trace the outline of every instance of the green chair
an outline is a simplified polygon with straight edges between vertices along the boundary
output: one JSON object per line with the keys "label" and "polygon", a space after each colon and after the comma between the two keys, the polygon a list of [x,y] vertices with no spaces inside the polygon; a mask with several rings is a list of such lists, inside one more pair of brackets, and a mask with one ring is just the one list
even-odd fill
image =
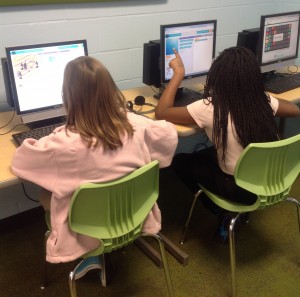
{"label": "green chair", "polygon": [[267,207],[277,204],[283,201],[291,202],[297,206],[298,224],[300,232],[300,222],[299,211],[300,205],[299,201],[293,198],[288,198],[291,187],[298,176],[300,171],[300,134],[293,137],[275,142],[263,143],[255,143],[248,145],[240,157],[235,168],[234,177],[237,185],[257,195],[257,201],[252,205],[244,205],[227,200],[224,198],[215,194],[199,184],[200,188],[193,201],[185,226],[181,241],[181,245],[184,243],[191,217],[195,204],[201,193],[205,193],[215,204],[224,209],[231,212],[236,213],[232,218],[228,230],[229,236],[230,256],[232,291],[232,297],[236,297],[236,266],[235,251],[234,228],[237,220],[241,214],[264,209]]}
{"label": "green chair", "polygon": [[[87,183],[79,186],[73,195],[69,212],[69,226],[75,232],[83,234],[100,240],[101,245],[96,249],[83,256],[85,258],[92,256],[100,256],[119,249],[132,243],[141,236],[150,236],[156,239],[158,243],[161,255],[169,296],[173,297],[174,295],[163,241],[159,234],[149,234],[142,231],[143,223],[158,198],[159,190],[159,166],[157,160],[150,163],[119,179],[113,181],[101,183]],[[75,282],[76,268],[80,265],[81,261],[69,274],[69,282],[71,297],[77,297]],[[45,276],[42,281],[43,287],[45,283]],[[46,233],[46,239],[49,234]]]}

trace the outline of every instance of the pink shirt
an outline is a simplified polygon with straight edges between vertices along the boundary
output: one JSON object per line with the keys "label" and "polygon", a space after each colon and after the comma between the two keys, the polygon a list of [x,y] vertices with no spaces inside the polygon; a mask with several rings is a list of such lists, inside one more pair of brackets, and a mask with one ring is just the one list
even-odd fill
{"label": "pink shirt", "polygon": [[[123,148],[115,151],[103,151],[101,147],[88,149],[81,140],[79,134],[70,132],[66,134],[64,126],[57,128],[52,134],[37,141],[33,139],[26,139],[14,155],[11,168],[15,175],[39,185],[52,193],[50,209],[51,209],[51,233],[47,243],[47,261],[54,263],[71,261],[92,250],[99,246],[99,240],[72,232],[69,228],[68,221],[69,202],[75,190],[80,184],[88,182],[102,182],[117,179],[154,160],[158,160],[161,167],[169,166],[175,151],[178,140],[177,132],[174,125],[165,121],[155,121],[129,112],[128,117],[135,130],[134,137],[129,140],[126,136],[123,140]],[[157,233],[161,227],[161,217],[159,207],[155,205],[145,221],[143,228],[145,232]]]}
{"label": "pink shirt", "polygon": [[[229,114],[228,125],[227,129],[228,133],[227,152],[226,153],[225,164],[223,163],[220,149],[218,152],[218,161],[220,167],[225,173],[233,175],[236,164],[238,159],[243,151],[243,147],[239,144],[235,136],[235,129],[232,125]],[[199,127],[204,129],[211,142],[212,140],[213,118],[213,104],[208,104],[208,101],[204,99],[195,102],[187,106],[187,108],[190,114],[199,126]],[[277,99],[271,96],[271,105],[275,115],[277,111],[279,103]]]}

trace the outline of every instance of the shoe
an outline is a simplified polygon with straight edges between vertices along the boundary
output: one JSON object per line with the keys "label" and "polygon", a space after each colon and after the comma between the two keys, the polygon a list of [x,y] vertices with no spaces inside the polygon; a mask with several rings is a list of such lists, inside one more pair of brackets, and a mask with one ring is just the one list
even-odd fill
{"label": "shoe", "polygon": [[79,279],[84,276],[87,272],[93,269],[102,269],[102,257],[100,256],[92,256],[90,257],[85,258],[75,267],[74,271],[75,275],[75,280]]}
{"label": "shoe", "polygon": [[[231,222],[232,218],[237,214],[231,213],[224,213],[218,216],[219,221],[219,225],[214,235],[214,240],[219,243],[223,244],[228,243],[229,233],[229,226]],[[249,221],[249,213],[241,213],[239,217],[237,219],[235,223],[235,231],[238,232],[241,224],[247,224]]]}
{"label": "shoe", "polygon": [[219,225],[214,235],[214,240],[218,243],[219,243],[223,244],[228,243],[228,239],[229,235],[228,231],[230,223],[232,218],[231,216],[227,214],[224,214],[219,216]]}

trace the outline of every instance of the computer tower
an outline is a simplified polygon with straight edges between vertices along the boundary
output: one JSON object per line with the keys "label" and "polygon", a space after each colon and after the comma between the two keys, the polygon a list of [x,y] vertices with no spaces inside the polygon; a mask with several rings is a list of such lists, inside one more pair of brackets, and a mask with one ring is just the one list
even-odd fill
{"label": "computer tower", "polygon": [[259,28],[256,28],[252,29],[246,29],[241,32],[238,33],[237,46],[241,46],[250,49],[256,56],[257,54],[257,50],[259,38]]}
{"label": "computer tower", "polygon": [[160,63],[160,40],[154,40],[152,41],[148,41],[150,42],[144,44],[143,53],[143,73],[142,82],[147,85],[152,86],[159,88],[161,84]]}
{"label": "computer tower", "polygon": [[7,103],[9,106],[14,107],[15,106],[14,102],[13,97],[12,85],[8,67],[7,58],[1,58],[1,62],[3,75],[4,81],[5,91],[6,95]]}

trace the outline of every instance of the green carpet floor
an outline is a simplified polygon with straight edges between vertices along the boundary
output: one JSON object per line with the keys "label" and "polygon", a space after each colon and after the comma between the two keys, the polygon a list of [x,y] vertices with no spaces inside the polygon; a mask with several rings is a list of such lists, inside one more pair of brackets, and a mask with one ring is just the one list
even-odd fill
{"label": "green carpet floor", "polygon": [[[236,236],[237,272],[237,288],[239,297],[300,297],[300,235],[298,229],[296,207],[288,202],[281,205],[251,214],[249,224],[242,226]],[[231,295],[231,289],[229,259],[229,246],[215,243],[212,238],[217,224],[216,218],[199,203],[197,203],[185,244],[180,247],[179,242],[183,226],[192,200],[191,196],[179,181],[170,172],[166,171],[161,174],[161,186],[159,202],[163,218],[163,233],[189,255],[189,263],[185,266],[180,265],[171,255],[167,254],[176,297],[226,297]],[[0,297],[69,297],[68,278],[68,273],[75,263],[49,264],[49,283],[46,289],[42,291],[39,287],[42,258],[43,235],[46,229],[43,216],[43,212],[39,207],[28,212],[0,222]],[[101,287],[96,271],[91,271],[83,278],[77,281],[77,289],[78,297],[93,297],[100,296],[113,297],[141,297],[168,296],[163,271],[155,266],[134,244],[125,249],[112,254],[112,261],[116,270],[114,278],[109,286],[105,288]],[[293,188],[290,196],[300,199],[300,176]]]}

